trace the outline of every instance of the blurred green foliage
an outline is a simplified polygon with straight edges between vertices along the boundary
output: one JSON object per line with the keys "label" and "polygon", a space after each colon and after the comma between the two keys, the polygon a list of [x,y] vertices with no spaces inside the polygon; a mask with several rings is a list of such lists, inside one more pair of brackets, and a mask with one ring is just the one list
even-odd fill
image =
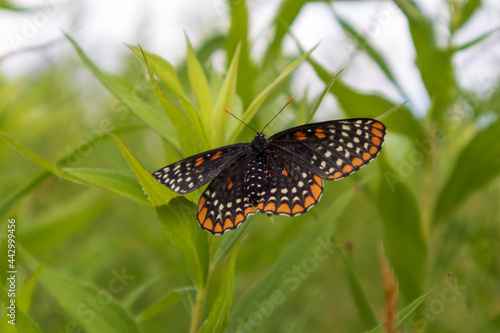
{"label": "blurred green foliage", "polygon": [[[17,326],[7,324],[7,256],[1,258],[2,300],[0,327],[2,332],[186,332],[325,332],[382,331],[385,300],[377,254],[382,243],[399,284],[399,324],[405,332],[497,332],[500,328],[500,208],[500,142],[500,91],[498,82],[489,82],[487,94],[461,88],[453,62],[456,54],[480,44],[491,32],[460,46],[437,44],[435,23],[412,1],[395,1],[407,20],[416,54],[416,66],[431,102],[424,118],[417,116],[409,103],[383,120],[389,132],[382,154],[362,171],[338,183],[327,182],[322,200],[311,212],[294,218],[281,217],[253,216],[241,227],[222,236],[211,236],[196,224],[196,206],[200,190],[181,198],[154,180],[148,172],[203,150],[252,138],[252,132],[224,113],[225,107],[255,128],[262,128],[272,114],[261,110],[278,110],[290,96],[296,67],[309,65],[326,86],[335,74],[316,62],[312,50],[292,57],[283,53],[283,41],[301,10],[312,1],[282,1],[274,18],[272,35],[260,60],[251,57],[248,4],[243,0],[227,2],[231,23],[226,34],[210,36],[195,48],[186,39],[187,61],[174,66],[160,56],[131,45],[125,68],[121,74],[108,74],[99,69],[71,37],[66,36],[82,62],[71,59],[53,64],[41,72],[10,81],[0,77],[1,194],[0,201],[1,253],[7,253],[7,221],[16,219]],[[377,117],[400,103],[382,95],[359,91],[342,80],[342,74],[329,90],[347,117]],[[404,92],[386,60],[369,39],[337,14],[333,15],[359,52],[367,55],[403,97]],[[449,2],[449,41],[458,34],[482,4],[480,0]],[[304,93],[273,128],[280,130],[304,123],[319,97]],[[220,50],[226,54],[226,73],[219,73],[211,67],[211,57]],[[102,84],[86,76],[82,85],[74,77],[81,72],[92,73]]]}

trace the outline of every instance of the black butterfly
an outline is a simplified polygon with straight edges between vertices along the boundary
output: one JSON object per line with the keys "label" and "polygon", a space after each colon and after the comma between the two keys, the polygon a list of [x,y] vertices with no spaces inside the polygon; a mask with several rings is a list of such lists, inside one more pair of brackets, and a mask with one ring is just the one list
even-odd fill
{"label": "black butterfly", "polygon": [[187,158],[156,171],[153,175],[158,181],[179,194],[189,193],[212,181],[202,194],[197,209],[197,219],[202,228],[214,234],[221,234],[238,226],[249,216],[257,212],[294,216],[304,213],[318,202],[323,192],[323,179],[336,180],[344,178],[373,160],[381,150],[386,132],[385,126],[377,120],[365,118],[358,118],[321,122],[296,127],[275,134],[268,138],[260,131],[250,143],[239,143],[204,152]]}

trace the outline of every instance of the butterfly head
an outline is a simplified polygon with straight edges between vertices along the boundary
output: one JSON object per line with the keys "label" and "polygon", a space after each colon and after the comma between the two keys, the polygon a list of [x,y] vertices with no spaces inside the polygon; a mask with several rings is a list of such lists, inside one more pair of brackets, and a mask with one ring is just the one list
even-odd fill
{"label": "butterfly head", "polygon": [[250,145],[252,149],[255,154],[259,154],[263,152],[267,146],[268,139],[267,139],[266,135],[261,132],[256,134],[256,135],[250,144]]}

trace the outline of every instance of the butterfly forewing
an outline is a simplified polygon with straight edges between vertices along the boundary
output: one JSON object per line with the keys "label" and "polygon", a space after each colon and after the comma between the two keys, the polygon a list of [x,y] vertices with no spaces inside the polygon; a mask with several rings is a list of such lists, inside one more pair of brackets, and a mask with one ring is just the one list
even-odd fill
{"label": "butterfly forewing", "polygon": [[152,174],[157,180],[179,194],[185,194],[193,191],[199,188],[221,173],[228,165],[232,163],[234,159],[241,155],[249,148],[247,143],[239,143],[204,152],[187,158],[158,170]]}
{"label": "butterfly forewing", "polygon": [[383,124],[373,119],[360,118],[331,121],[300,126],[276,134],[269,138],[270,147],[284,156],[295,159],[298,164],[322,178],[336,180],[347,176],[370,162],[381,151],[386,130]]}

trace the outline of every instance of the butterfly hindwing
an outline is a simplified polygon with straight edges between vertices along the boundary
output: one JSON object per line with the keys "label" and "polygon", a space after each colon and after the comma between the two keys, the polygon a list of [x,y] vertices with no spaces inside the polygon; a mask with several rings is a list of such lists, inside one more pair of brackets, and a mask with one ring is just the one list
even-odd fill
{"label": "butterfly hindwing", "polygon": [[299,164],[298,165],[293,158],[289,159],[272,150],[267,153],[266,174],[266,184],[262,193],[263,200],[256,205],[258,211],[269,214],[278,214],[290,216],[295,216],[304,213],[318,202],[323,192],[323,183],[321,178]]}
{"label": "butterfly hindwing", "polygon": [[248,143],[239,143],[204,152],[187,158],[158,170],[152,174],[158,181],[172,190],[180,194],[185,194],[193,191],[199,188],[221,173],[233,160],[243,153],[248,146]]}
{"label": "butterfly hindwing", "polygon": [[238,160],[234,161],[215,178],[204,191],[199,201],[197,212],[197,218],[199,223],[202,228],[214,234],[222,234],[228,230],[234,229],[246,219],[248,215],[254,214],[254,209],[248,198],[244,193],[245,171],[247,163],[247,156],[243,156]]}
{"label": "butterfly hindwing", "polygon": [[381,150],[386,130],[383,124],[373,119],[360,118],[354,119],[337,120],[305,125],[286,130],[269,137],[270,146],[277,151],[281,151],[283,155],[295,160],[304,167],[323,179],[335,180],[343,178],[359,169],[375,158]]}

